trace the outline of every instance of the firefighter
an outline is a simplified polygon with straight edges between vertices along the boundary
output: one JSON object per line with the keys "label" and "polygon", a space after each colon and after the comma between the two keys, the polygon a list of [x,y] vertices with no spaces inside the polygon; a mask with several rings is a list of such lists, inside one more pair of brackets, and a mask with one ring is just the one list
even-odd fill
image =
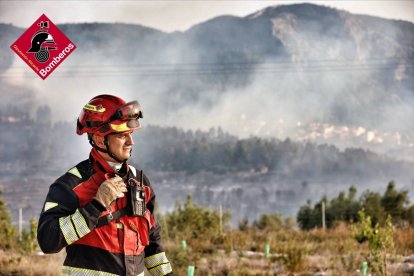
{"label": "firefighter", "polygon": [[77,135],[87,134],[92,147],[89,158],[73,167],[50,186],[38,223],[38,241],[43,253],[56,253],[65,247],[67,253],[62,270],[62,275],[144,275],[144,266],[153,275],[172,275],[172,269],[161,244],[160,227],[154,216],[155,195],[148,178],[140,171],[127,163],[134,144],[132,137],[133,131],[140,128],[139,118],[143,118],[142,109],[137,101],[127,103],[118,97],[110,95],[99,95],[90,100],[83,108],[77,121]]}

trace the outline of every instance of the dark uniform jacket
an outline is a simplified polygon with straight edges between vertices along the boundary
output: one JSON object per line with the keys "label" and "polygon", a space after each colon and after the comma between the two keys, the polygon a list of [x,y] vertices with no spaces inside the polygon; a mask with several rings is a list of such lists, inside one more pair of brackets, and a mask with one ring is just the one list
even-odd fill
{"label": "dark uniform jacket", "polygon": [[[111,206],[111,210],[106,210],[97,201],[93,199],[101,183],[106,179],[114,176],[115,172],[96,150],[92,149],[89,159],[81,162],[55,181],[50,187],[39,219],[38,230],[38,241],[43,253],[55,253],[66,247],[67,254],[62,271],[62,275],[143,275],[144,265],[152,275],[165,275],[171,272],[171,267],[162,247],[160,236],[160,227],[154,218],[155,195],[148,179],[144,174],[144,180],[147,208],[143,217],[129,216],[119,210],[125,210],[127,203],[127,197],[125,196],[116,200]],[[123,179],[130,178],[138,179],[136,169],[125,162],[118,173]]]}

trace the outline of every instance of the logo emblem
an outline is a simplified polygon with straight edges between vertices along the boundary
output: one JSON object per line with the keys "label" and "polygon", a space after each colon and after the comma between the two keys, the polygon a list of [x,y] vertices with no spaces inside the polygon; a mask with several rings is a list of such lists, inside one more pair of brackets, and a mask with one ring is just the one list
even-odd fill
{"label": "logo emblem", "polygon": [[10,47],[13,51],[25,61],[42,79],[46,79],[60,64],[65,59],[76,49],[76,46],[54,25],[52,21],[43,14],[39,19],[32,24]]}
{"label": "logo emblem", "polygon": [[57,47],[50,47],[50,45],[55,45],[52,35],[48,33],[47,29],[49,25],[49,21],[44,21],[46,22],[41,21],[41,22],[37,24],[40,28],[40,30],[33,35],[31,43],[31,48],[26,52],[30,53],[34,53],[35,54],[35,58],[37,61],[42,63],[48,61],[50,56],[48,51],[51,50],[57,50]]}

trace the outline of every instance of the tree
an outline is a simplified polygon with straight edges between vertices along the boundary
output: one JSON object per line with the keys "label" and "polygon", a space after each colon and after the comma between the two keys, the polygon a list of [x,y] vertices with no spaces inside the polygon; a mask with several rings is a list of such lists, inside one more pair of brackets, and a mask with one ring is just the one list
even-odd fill
{"label": "tree", "polygon": [[381,204],[384,209],[385,213],[391,215],[393,222],[396,223],[401,221],[407,205],[409,203],[407,191],[400,191],[400,192],[396,190],[394,181],[390,181],[388,185],[386,191],[383,196],[381,200]]}
{"label": "tree", "polygon": [[[211,237],[220,233],[219,224],[220,226],[220,216],[218,211],[201,207],[193,203],[190,195],[189,194],[183,207],[179,202],[175,207],[174,211],[165,215],[169,234],[173,238],[177,237],[182,238],[206,238]],[[230,214],[226,212],[223,214],[222,221],[224,226],[230,219]]]}
{"label": "tree", "polygon": [[381,196],[380,194],[375,192],[367,191],[361,196],[362,207],[365,211],[365,214],[370,217],[373,225],[380,224],[378,225],[383,225],[385,222],[385,212],[381,202],[382,200]]}
{"label": "tree", "polygon": [[23,229],[22,234],[21,240],[19,242],[20,247],[26,255],[27,254],[32,254],[37,248],[38,250],[37,235],[37,222],[35,219],[31,218],[29,221],[30,226],[29,230]]}
{"label": "tree", "polygon": [[414,226],[414,204],[412,205],[406,210],[405,211],[403,214],[403,219],[408,222],[411,226]]}
{"label": "tree", "polygon": [[391,221],[391,217],[389,214],[386,220],[384,227],[381,227],[377,224],[373,225],[370,216],[366,215],[363,209],[357,213],[359,217],[358,222],[353,229],[353,235],[354,239],[361,243],[367,241],[370,252],[368,256],[368,261],[371,268],[376,274],[374,275],[389,275],[387,271],[387,255],[394,249],[393,230],[393,226]]}
{"label": "tree", "polygon": [[297,220],[300,227],[302,229],[308,230],[314,228],[317,224],[317,223],[314,219],[314,210],[311,205],[311,201],[309,200],[308,200],[306,205],[301,207],[297,215]]}
{"label": "tree", "polygon": [[311,229],[315,227],[320,227],[321,223],[321,205],[322,201],[326,202],[326,226],[329,228],[335,226],[335,221],[346,221],[344,222],[359,221],[358,212],[363,208],[366,215],[370,217],[372,225],[384,226],[389,215],[395,225],[404,222],[414,226],[414,205],[409,206],[409,201],[407,191],[397,191],[394,182],[390,182],[383,196],[376,192],[367,191],[358,199],[355,198],[357,191],[355,187],[351,186],[346,197],[344,192],[340,192],[338,196],[329,202],[324,197],[312,207],[309,200],[306,205],[301,207],[297,215],[297,219],[299,226],[303,229]]}
{"label": "tree", "polygon": [[14,235],[15,235],[15,228],[12,227],[11,222],[11,218],[9,210],[8,210],[6,202],[3,199],[2,195],[2,191],[0,188],[0,249],[9,249],[12,247]]}
{"label": "tree", "polygon": [[261,215],[259,220],[254,222],[254,226],[261,230],[268,229],[272,229],[274,230],[279,229],[283,226],[282,215],[277,213],[275,214],[263,214]]}

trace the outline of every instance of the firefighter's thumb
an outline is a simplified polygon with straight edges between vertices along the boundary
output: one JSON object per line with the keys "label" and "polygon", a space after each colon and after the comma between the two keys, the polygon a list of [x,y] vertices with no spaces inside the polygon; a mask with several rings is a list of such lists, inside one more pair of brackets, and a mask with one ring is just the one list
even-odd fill
{"label": "firefighter's thumb", "polygon": [[94,198],[95,199],[103,206],[106,208],[108,208],[112,202],[116,199],[124,196],[124,192],[126,192],[127,191],[126,186],[122,179],[118,176],[114,177],[104,181],[100,186]]}

